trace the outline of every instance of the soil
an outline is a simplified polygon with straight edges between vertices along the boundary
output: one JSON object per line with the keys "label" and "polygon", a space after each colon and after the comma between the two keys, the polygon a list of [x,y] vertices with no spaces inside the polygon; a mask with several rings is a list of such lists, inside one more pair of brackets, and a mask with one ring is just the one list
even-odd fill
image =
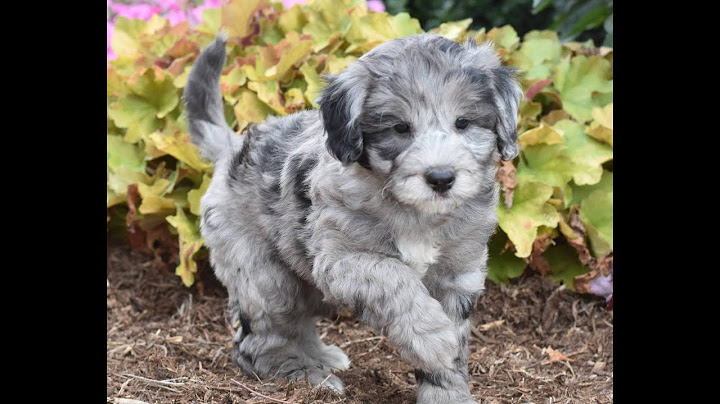
{"label": "soil", "polygon": [[[416,383],[412,366],[400,358],[392,344],[375,330],[347,316],[321,320],[317,326],[324,342],[340,345],[352,361],[350,369],[337,374],[346,384],[346,397],[341,397],[325,389],[314,388],[303,382],[265,381],[243,374],[230,358],[232,329],[226,311],[227,295],[208,267],[202,267],[202,287],[185,287],[176,275],[155,270],[152,259],[130,251],[126,246],[109,244],[107,276],[107,402],[124,404],[155,403],[378,403],[387,404],[414,403]],[[602,298],[574,293],[532,272],[528,272],[508,286],[488,282],[486,292],[477,301],[473,312],[469,367],[471,392],[478,402],[484,404],[517,403],[607,403],[613,402],[613,315]]]}

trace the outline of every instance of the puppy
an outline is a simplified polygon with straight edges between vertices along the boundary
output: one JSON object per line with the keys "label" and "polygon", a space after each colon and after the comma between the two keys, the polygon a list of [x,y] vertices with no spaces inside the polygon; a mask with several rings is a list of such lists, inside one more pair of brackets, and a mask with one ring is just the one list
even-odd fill
{"label": "puppy", "polygon": [[190,74],[184,95],[191,138],[215,167],[212,182],[202,200],[201,228],[215,273],[228,290],[230,317],[241,325],[233,339],[232,358],[243,371],[264,378],[282,377],[323,385],[343,394],[344,384],[331,371],[348,369],[350,360],[337,346],[324,344],[316,333],[316,320],[338,306],[349,307],[359,319],[380,331],[416,369],[418,403],[475,403],[468,386],[468,340],[470,312],[486,278],[487,242],[497,223],[498,186],[494,176],[500,159],[513,159],[518,153],[516,126],[518,103],[522,93],[511,68],[503,67],[491,43],[478,46],[472,39],[463,45],[436,35],[422,34],[388,41],[374,48],[339,74],[329,76],[318,102],[320,110],[304,111],[283,117],[269,117],[264,123],[251,126],[239,137],[225,123],[219,80],[226,58],[226,37],[221,35],[199,55]]}

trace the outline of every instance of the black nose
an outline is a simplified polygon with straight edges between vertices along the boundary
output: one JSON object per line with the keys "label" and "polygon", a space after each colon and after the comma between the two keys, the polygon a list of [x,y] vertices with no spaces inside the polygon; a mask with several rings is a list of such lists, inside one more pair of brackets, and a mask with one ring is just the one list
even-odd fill
{"label": "black nose", "polygon": [[426,174],[426,180],[432,189],[438,192],[445,192],[451,188],[453,184],[455,179],[455,175],[453,171],[449,168],[445,167],[439,167],[429,170]]}

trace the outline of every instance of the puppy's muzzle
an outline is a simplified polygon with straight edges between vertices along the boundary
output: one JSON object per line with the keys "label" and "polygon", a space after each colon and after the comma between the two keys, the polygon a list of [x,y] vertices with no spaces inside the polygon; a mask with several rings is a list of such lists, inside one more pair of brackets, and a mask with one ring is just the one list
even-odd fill
{"label": "puppy's muzzle", "polygon": [[425,174],[425,178],[430,187],[435,191],[439,193],[443,193],[448,191],[452,186],[455,181],[455,174],[453,170],[447,167],[436,167],[431,169]]}

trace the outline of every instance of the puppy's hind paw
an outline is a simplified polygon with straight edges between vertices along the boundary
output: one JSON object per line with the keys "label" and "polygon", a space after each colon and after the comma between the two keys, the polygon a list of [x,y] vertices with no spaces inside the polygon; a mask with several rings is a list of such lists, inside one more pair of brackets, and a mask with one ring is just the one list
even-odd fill
{"label": "puppy's hind paw", "polygon": [[301,381],[306,381],[312,385],[317,386],[331,390],[344,397],[345,393],[344,382],[336,376],[328,371],[317,369],[300,369],[288,376],[288,380]]}
{"label": "puppy's hind paw", "polygon": [[348,369],[351,363],[350,359],[347,356],[338,346],[334,345],[329,345],[322,348],[322,354],[320,359],[323,365],[328,367],[332,369],[343,371]]}

